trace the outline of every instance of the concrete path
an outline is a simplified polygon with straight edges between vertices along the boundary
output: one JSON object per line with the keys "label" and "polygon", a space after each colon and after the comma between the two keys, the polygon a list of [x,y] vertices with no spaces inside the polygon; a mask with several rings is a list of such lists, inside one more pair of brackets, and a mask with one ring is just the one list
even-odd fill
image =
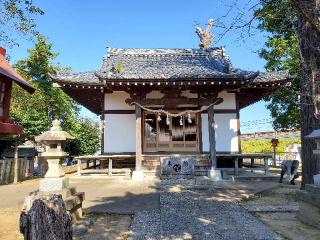
{"label": "concrete path", "polygon": [[39,181],[40,180],[36,179],[34,180],[30,180],[19,183],[15,185],[14,184],[6,185],[0,185],[0,210],[16,211],[16,210],[20,211],[24,201],[25,196],[29,195],[29,193],[34,191],[38,189],[39,185]]}
{"label": "concrete path", "polygon": [[133,214],[139,211],[145,210],[154,209],[159,207],[159,193],[156,188],[157,182],[159,182],[154,180],[141,182],[135,182],[128,180],[117,179],[115,180],[109,180],[103,183],[95,183],[94,181],[73,183],[72,185],[75,186],[77,191],[81,192],[81,191],[85,192],[85,199],[83,206],[87,212],[94,213],[103,213],[126,214]]}

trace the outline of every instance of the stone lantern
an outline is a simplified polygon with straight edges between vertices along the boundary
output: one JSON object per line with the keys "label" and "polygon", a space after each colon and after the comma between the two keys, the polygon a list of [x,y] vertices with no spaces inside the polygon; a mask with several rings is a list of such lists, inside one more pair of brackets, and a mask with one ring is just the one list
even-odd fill
{"label": "stone lantern", "polygon": [[[66,176],[60,163],[68,154],[62,150],[62,144],[69,139],[74,139],[68,132],[63,131],[58,120],[53,120],[51,129],[35,137],[35,141],[44,144],[46,150],[38,155],[44,158],[48,163],[48,170],[46,173],[44,178],[40,180],[39,190],[30,193],[25,199],[23,210],[21,215],[22,219],[26,217],[33,220],[28,221],[23,227],[29,231],[45,232],[48,228],[42,227],[43,223],[52,222],[54,229],[60,229],[56,227],[69,222],[68,218],[64,212],[66,209],[71,215],[72,221],[73,223],[82,218],[82,204],[85,196],[84,192],[77,192],[74,187],[69,187],[68,178]],[[40,201],[45,205],[39,207],[39,201]],[[61,201],[62,199],[65,207],[62,208]],[[61,229],[63,231],[68,231],[68,229]],[[49,211],[43,209],[52,209]],[[37,208],[33,206],[37,204]],[[36,227],[32,225],[36,223]],[[48,236],[52,233],[51,231]]]}
{"label": "stone lantern", "polygon": [[[307,134],[306,138],[313,139],[315,140],[317,146],[316,149],[313,150],[313,153],[317,155],[320,155],[320,129],[316,129],[318,130],[315,130],[308,135]],[[319,188],[320,186],[320,173],[319,173],[315,175],[314,176],[314,184],[318,186]]]}
{"label": "stone lantern", "polygon": [[39,155],[45,159],[48,163],[48,170],[45,175],[44,179],[40,180],[40,186],[39,190],[44,192],[51,191],[59,191],[67,187],[68,184],[66,179],[64,176],[65,174],[61,165],[60,166],[60,161],[65,158],[68,154],[62,150],[62,145],[66,140],[71,139],[75,139],[70,134],[62,130],[60,125],[60,121],[56,120],[52,121],[52,126],[49,131],[47,131],[38,136],[35,137],[35,141],[45,144],[45,151]]}

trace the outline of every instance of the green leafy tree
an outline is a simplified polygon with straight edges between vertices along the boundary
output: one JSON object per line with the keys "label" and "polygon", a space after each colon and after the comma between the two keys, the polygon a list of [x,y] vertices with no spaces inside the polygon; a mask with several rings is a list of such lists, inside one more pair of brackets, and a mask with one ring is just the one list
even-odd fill
{"label": "green leafy tree", "polygon": [[53,119],[60,119],[62,128],[69,132],[76,138],[72,144],[72,154],[76,155],[81,154],[91,154],[97,151],[99,147],[99,130],[93,127],[96,123],[88,119],[84,120],[79,118],[79,106],[59,88],[53,88],[50,75],[56,71],[61,70],[61,67],[52,63],[58,55],[52,49],[52,44],[48,43],[44,36],[37,34],[37,41],[33,49],[28,50],[29,55],[26,59],[18,61],[15,67],[24,78],[36,87],[36,91],[33,95],[29,95],[18,87],[14,87],[12,97],[10,114],[13,119],[24,127],[24,132],[21,134],[20,139],[31,139],[35,136],[49,129]]}
{"label": "green leafy tree", "polygon": [[291,85],[280,89],[271,96],[266,98],[268,103],[266,107],[270,110],[272,118],[274,119],[273,124],[275,129],[282,129],[284,130],[300,128],[300,102],[299,98],[300,92],[300,61],[298,40],[294,28],[297,23],[297,17],[292,5],[291,0],[284,0],[280,1],[274,0],[269,1],[261,1],[261,8],[255,11],[255,15],[259,21],[258,28],[263,31],[271,33],[265,44],[265,48],[260,51],[260,56],[266,60],[267,62],[265,67],[267,71],[286,71],[294,78]]}
{"label": "green leafy tree", "polygon": [[[283,118],[288,122],[292,122],[293,126],[284,125],[284,128],[289,128],[294,126],[295,120],[299,115],[298,111],[300,111],[300,125],[297,120],[295,125],[300,126],[301,130],[302,144],[302,188],[308,183],[313,183],[313,175],[319,173],[320,167],[320,161],[319,156],[314,155],[312,150],[316,148],[315,140],[304,138],[314,130],[320,127],[319,99],[320,65],[320,50],[319,46],[320,38],[320,23],[319,18],[320,6],[319,1],[313,0],[265,0],[260,2],[262,7],[255,12],[261,22],[259,26],[261,29],[269,32],[273,35],[267,42],[271,48],[260,54],[267,59],[270,67],[278,67],[286,69],[295,74],[297,78],[293,83],[291,91],[284,91],[276,96],[271,101],[270,108],[280,120],[276,122],[275,126],[283,124]],[[299,99],[300,105],[297,103],[298,99],[297,88],[300,92]],[[300,88],[298,83],[299,78]]]}
{"label": "green leafy tree", "polygon": [[34,17],[38,15],[43,15],[44,13],[40,8],[34,5],[32,0],[0,0],[0,44],[7,44],[11,46],[13,45],[17,45],[15,38],[16,35],[31,36],[35,35],[37,33],[36,28],[36,23]]}
{"label": "green leafy tree", "polygon": [[76,124],[74,129],[70,132],[75,138],[75,140],[69,143],[66,148],[68,152],[72,155],[85,155],[94,154],[99,149],[100,139],[100,133],[97,122],[95,122],[89,118],[81,118]]}
{"label": "green leafy tree", "polygon": [[37,41],[34,49],[28,50],[29,54],[27,59],[18,61],[15,67],[22,76],[33,84],[37,89],[36,93],[31,96],[25,93],[17,87],[13,90],[13,100],[11,106],[11,116],[15,120],[23,125],[25,130],[24,135],[28,137],[39,134],[43,131],[48,129],[53,118],[60,119],[63,127],[67,129],[72,127],[79,112],[79,108],[72,99],[67,96],[58,88],[52,87],[52,82],[49,75],[62,68],[52,64],[53,61],[58,55],[52,51],[52,44],[48,43],[47,42],[45,37],[37,33]]}

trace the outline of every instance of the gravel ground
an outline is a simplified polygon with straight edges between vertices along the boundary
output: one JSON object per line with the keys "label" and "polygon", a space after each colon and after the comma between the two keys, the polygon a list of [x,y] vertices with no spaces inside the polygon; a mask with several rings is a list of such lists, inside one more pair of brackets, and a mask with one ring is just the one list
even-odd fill
{"label": "gravel ground", "polygon": [[160,193],[160,205],[159,209],[152,211],[147,211],[136,214],[132,228],[132,233],[140,233],[133,235],[132,239],[199,239],[203,240],[208,239],[214,239],[218,240],[227,239],[235,239],[239,240],[246,239],[264,240],[281,239],[274,232],[250,214],[243,208],[237,204],[225,201],[218,201],[214,198],[215,190],[183,190],[179,192],[171,192],[165,191]]}
{"label": "gravel ground", "polygon": [[133,222],[131,226],[131,231],[130,236],[128,239],[142,240],[143,239],[153,240],[160,239],[161,233],[160,209],[155,209],[153,210],[148,210],[139,212],[135,214]]}

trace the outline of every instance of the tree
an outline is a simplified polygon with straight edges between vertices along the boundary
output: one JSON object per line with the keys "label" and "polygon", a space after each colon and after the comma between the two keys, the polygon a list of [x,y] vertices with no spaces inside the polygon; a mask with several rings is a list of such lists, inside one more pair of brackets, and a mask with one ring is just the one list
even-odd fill
{"label": "tree", "polygon": [[266,98],[267,103],[267,107],[270,111],[273,119],[273,125],[275,129],[287,130],[300,128],[300,102],[299,98],[300,92],[300,72],[299,70],[300,60],[298,44],[298,40],[294,29],[297,22],[297,16],[290,1],[282,0],[284,1],[265,1],[260,8],[255,11],[255,15],[259,21],[258,26],[259,29],[271,33],[265,44],[266,47],[260,51],[260,56],[266,60],[267,62],[265,67],[267,71],[285,71],[294,77],[289,87],[281,88],[271,96]]}
{"label": "tree", "polygon": [[[91,120],[82,120],[79,115],[79,106],[59,88],[53,88],[51,79],[49,75],[61,69],[61,67],[52,63],[56,57],[58,55],[52,51],[52,44],[48,43],[44,36],[37,34],[37,40],[34,49],[28,50],[29,56],[24,60],[18,61],[15,67],[24,78],[36,87],[36,92],[32,96],[26,93],[18,87],[14,87],[13,89],[10,113],[13,120],[19,123],[24,127],[24,131],[20,137],[21,140],[30,139],[44,131],[48,130],[53,119],[60,119],[62,128],[74,135],[75,139],[71,150],[74,155],[83,154],[92,154],[96,152],[99,147],[99,136],[98,129],[93,127],[96,123]],[[86,146],[87,143],[91,146]]]}
{"label": "tree", "polygon": [[49,75],[62,68],[61,67],[52,65],[52,61],[56,58],[57,54],[52,51],[52,44],[48,43],[45,37],[37,33],[37,41],[34,49],[28,50],[29,56],[27,59],[18,61],[15,67],[22,76],[33,84],[37,89],[36,93],[31,96],[25,93],[17,87],[13,90],[11,109],[10,113],[13,119],[20,123],[24,126],[24,136],[28,138],[32,135],[37,135],[46,130],[51,124],[51,122],[54,118],[62,120],[62,126],[67,129],[72,127],[79,112],[79,108],[72,99],[63,93],[60,89],[52,87],[52,82]]}
{"label": "tree", "polygon": [[99,148],[100,140],[100,132],[97,123],[93,121],[89,118],[80,118],[76,125],[77,127],[70,132],[75,138],[75,140],[71,142],[67,145],[67,151],[72,155],[87,155],[96,153]]}
{"label": "tree", "polygon": [[33,17],[39,15],[43,15],[44,13],[40,8],[35,6],[32,0],[0,0],[0,22],[1,26],[0,31],[0,43],[7,44],[11,46],[17,45],[15,38],[16,35],[31,36],[35,35],[37,33],[36,29],[36,25],[35,21]]}
{"label": "tree", "polygon": [[320,173],[320,160],[319,156],[313,154],[313,150],[317,147],[314,141],[304,137],[309,134],[314,130],[320,128],[320,115],[319,111],[320,93],[319,89],[320,79],[320,2],[316,0],[292,0],[292,3],[298,15],[297,34],[299,45],[299,50],[301,62],[300,66],[301,82],[300,88],[301,96],[301,127],[302,149],[302,167],[303,171],[302,182],[302,186],[309,183],[313,183],[313,175]]}
{"label": "tree", "polygon": [[[238,6],[232,6],[228,13],[235,9],[238,12],[231,22],[230,26],[222,25],[225,29],[222,36],[225,36],[228,31],[237,30],[247,33],[248,36],[252,36],[251,30],[255,28],[254,20],[259,20],[256,26],[261,30],[267,31],[271,34],[266,43],[266,48],[261,50],[260,55],[267,60],[267,70],[286,70],[295,76],[290,88],[280,90],[273,96],[267,99],[269,103],[268,107],[275,118],[274,127],[288,129],[299,126],[298,117],[298,110],[300,110],[300,121],[302,145],[302,167],[303,171],[302,188],[305,184],[313,182],[313,175],[319,173],[320,169],[319,157],[313,154],[313,150],[316,147],[314,141],[304,137],[314,130],[320,128],[320,112],[319,108],[320,100],[319,91],[320,75],[319,71],[320,65],[320,2],[316,0],[261,0],[256,2],[248,1],[240,11]],[[243,38],[243,33],[239,35]],[[298,102],[298,96],[301,100]]]}

